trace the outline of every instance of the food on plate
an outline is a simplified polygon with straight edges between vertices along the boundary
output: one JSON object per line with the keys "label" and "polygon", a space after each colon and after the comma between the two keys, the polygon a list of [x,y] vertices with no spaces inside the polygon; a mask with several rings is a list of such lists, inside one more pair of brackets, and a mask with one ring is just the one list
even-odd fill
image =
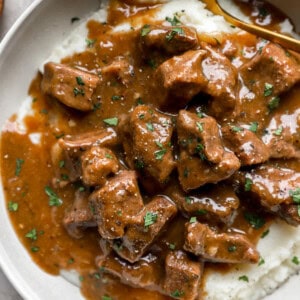
{"label": "food on plate", "polygon": [[[1,159],[2,179],[9,213],[17,234],[36,263],[49,273],[56,274],[76,271],[83,295],[88,299],[251,299],[263,298],[299,269],[300,249],[300,191],[299,136],[300,108],[299,104],[300,58],[298,54],[233,27],[218,16],[211,14],[200,1],[167,1],[163,4],[114,1],[106,4],[86,22],[82,22],[70,37],[45,62],[30,87],[30,110],[11,117],[3,127],[1,141]],[[235,2],[246,17],[266,22],[271,29],[277,30],[289,21],[274,7],[259,1]]]}

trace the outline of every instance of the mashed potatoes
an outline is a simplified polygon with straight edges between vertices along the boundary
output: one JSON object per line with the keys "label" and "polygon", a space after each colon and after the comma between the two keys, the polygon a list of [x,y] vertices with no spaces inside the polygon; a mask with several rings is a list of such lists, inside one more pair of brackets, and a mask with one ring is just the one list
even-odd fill
{"label": "mashed potatoes", "polygon": [[[293,258],[300,257],[300,228],[294,228],[280,221],[276,221],[271,227],[268,234],[258,243],[258,249],[261,255],[261,259],[258,265],[239,265],[231,271],[227,273],[212,273],[207,274],[204,288],[205,292],[204,299],[211,300],[241,299],[250,300],[259,299],[272,292],[292,275],[299,271],[300,267]],[[179,0],[173,0],[163,4],[157,12],[152,18],[158,20],[164,20],[168,16],[176,15],[180,20],[184,24],[195,27],[199,33],[218,34],[221,32],[231,33],[239,30],[231,27],[222,17],[213,15],[212,13],[206,10],[204,4],[196,0],[183,1]],[[82,22],[64,42],[62,45],[54,49],[47,61],[59,62],[64,57],[76,52],[84,51],[86,46],[85,40],[87,35],[86,23]],[[104,3],[103,7],[96,13],[89,18],[105,23],[107,15]],[[114,30],[118,31],[123,30],[128,30],[131,24],[125,23],[117,26]],[[292,29],[289,22],[284,22],[285,31]],[[232,8],[242,17],[241,13],[235,8]],[[225,0],[227,7],[231,5]]]}

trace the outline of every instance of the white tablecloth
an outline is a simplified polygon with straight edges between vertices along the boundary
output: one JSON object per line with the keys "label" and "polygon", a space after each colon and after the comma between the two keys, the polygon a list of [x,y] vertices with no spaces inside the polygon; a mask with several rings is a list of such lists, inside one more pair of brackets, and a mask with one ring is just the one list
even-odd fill
{"label": "white tablecloth", "polygon": [[[34,0],[4,0],[4,8],[2,16],[0,18],[0,41],[6,33],[17,19],[19,16]],[[0,300],[22,300],[22,299],[6,278],[1,269],[0,270]]]}

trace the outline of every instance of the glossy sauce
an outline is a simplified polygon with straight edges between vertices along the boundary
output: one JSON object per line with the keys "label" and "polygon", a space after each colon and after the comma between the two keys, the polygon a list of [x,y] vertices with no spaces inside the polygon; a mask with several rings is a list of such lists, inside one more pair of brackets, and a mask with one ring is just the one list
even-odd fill
{"label": "glossy sauce", "polygon": [[[9,214],[17,235],[36,263],[48,273],[58,275],[61,269],[77,270],[80,275],[82,293],[88,299],[100,300],[103,295],[109,295],[114,299],[124,299],[124,295],[128,298],[137,300],[148,299],[160,300],[170,298],[157,293],[129,287],[102,273],[95,265],[95,261],[102,253],[99,244],[100,237],[96,229],[87,230],[84,237],[78,240],[72,239],[62,225],[65,209],[72,204],[77,185],[71,184],[62,189],[56,191],[64,203],[58,207],[49,207],[48,197],[45,193],[45,187],[50,185],[55,173],[56,167],[52,165],[50,153],[52,146],[60,136],[106,128],[102,119],[125,115],[140,101],[153,106],[153,96],[151,84],[156,66],[167,58],[163,55],[154,54],[151,60],[145,60],[136,46],[139,32],[134,30],[121,34],[107,35],[107,31],[123,20],[139,15],[147,24],[147,17],[156,7],[131,6],[114,0],[110,7],[107,25],[92,21],[88,23],[89,39],[96,41],[95,47],[89,48],[84,52],[64,59],[63,62],[73,66],[80,66],[88,71],[100,72],[102,67],[108,64],[117,56],[121,55],[134,58],[134,67],[137,72],[134,80],[127,88],[115,82],[110,82],[110,88],[100,87],[98,92],[102,95],[101,105],[92,112],[84,114],[65,107],[42,93],[40,89],[41,75],[37,75],[31,85],[29,93],[32,97],[34,114],[25,118],[25,123],[28,130],[26,134],[17,131],[15,126],[16,116],[11,117],[2,131],[1,160],[2,180],[7,203],[11,201],[18,203],[18,210]],[[246,62],[257,52],[259,40],[251,35],[246,34],[242,36],[226,36],[218,47],[226,47],[226,43],[231,43],[240,48],[240,54],[232,58],[240,63]],[[180,248],[183,243],[183,233],[185,218],[177,217],[170,226],[171,230],[161,236],[156,243],[162,250],[161,260],[171,243]],[[223,229],[229,232],[240,231],[256,243],[271,223],[271,217],[265,216],[270,222],[258,230],[254,230],[243,217],[243,208],[231,227]],[[300,92],[299,86],[285,96],[285,104],[282,108],[281,114],[294,114],[299,107],[298,100]],[[241,118],[242,122],[251,122],[257,119],[251,108],[252,104],[244,107],[245,113]],[[206,272],[224,272],[231,269],[228,265],[206,264]],[[296,161],[276,161],[274,163],[300,170],[300,164]],[[37,145],[31,142],[30,135],[37,132],[42,133],[41,143]],[[243,10],[257,21],[256,8],[249,10],[248,6],[242,3]],[[273,115],[266,114],[260,129],[261,133]],[[33,229],[37,230],[37,238],[33,240],[25,236]],[[16,176],[16,161],[23,160],[21,172]],[[276,9],[271,12],[275,11],[275,17],[267,25],[272,27],[279,20]],[[122,98],[117,101],[112,100],[113,95],[118,95]],[[219,122],[227,122],[229,117],[225,116]],[[254,105],[259,106],[259,98]]]}

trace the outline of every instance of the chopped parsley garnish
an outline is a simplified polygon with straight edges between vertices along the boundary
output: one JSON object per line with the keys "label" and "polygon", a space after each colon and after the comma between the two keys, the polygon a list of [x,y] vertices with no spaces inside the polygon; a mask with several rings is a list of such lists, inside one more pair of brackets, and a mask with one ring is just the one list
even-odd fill
{"label": "chopped parsley garnish", "polygon": [[82,86],[86,85],[85,84],[81,76],[77,76],[76,79],[77,84]]}
{"label": "chopped parsley garnish", "polygon": [[265,262],[265,261],[261,256],[258,263],[258,266],[260,266],[264,264]]}
{"label": "chopped parsley garnish", "polygon": [[39,251],[41,249],[37,246],[32,246],[31,249],[32,253],[33,251],[34,253]]}
{"label": "chopped parsley garnish", "polygon": [[152,123],[151,122],[149,122],[147,123],[146,124],[147,131],[148,130],[152,132],[154,131],[154,127]]}
{"label": "chopped parsley garnish", "polygon": [[268,107],[270,111],[272,111],[278,107],[280,102],[280,98],[277,96],[275,97],[273,97],[268,104]]}
{"label": "chopped parsley garnish", "polygon": [[85,94],[84,90],[76,87],[73,89],[74,96],[77,97],[79,95],[84,96]]}
{"label": "chopped parsley garnish", "polygon": [[295,203],[300,204],[300,188],[296,188],[295,190],[291,190],[290,189],[289,194],[292,198]]}
{"label": "chopped parsley garnish", "polygon": [[271,95],[272,95],[273,91],[273,85],[269,83],[265,83],[264,92],[264,96],[267,97]]}
{"label": "chopped parsley garnish", "polygon": [[161,149],[159,150],[154,152],[155,158],[157,160],[162,160],[167,151],[166,149]]}
{"label": "chopped parsley garnish", "polygon": [[53,190],[48,186],[46,186],[45,189],[44,188],[46,194],[48,195],[49,199],[49,206],[61,206],[63,202]]}
{"label": "chopped parsley garnish", "polygon": [[200,157],[200,159],[204,161],[205,159],[206,161],[206,157],[204,153],[203,154],[204,147],[203,145],[199,143],[199,145],[198,143],[195,149],[196,155],[197,153]]}
{"label": "chopped parsley garnish", "polygon": [[166,36],[166,40],[168,41],[170,41],[177,35],[183,35],[185,34],[183,29],[179,27],[177,27],[173,28]]}
{"label": "chopped parsley garnish", "polygon": [[142,27],[141,32],[141,36],[143,37],[149,34],[151,30],[150,25],[146,24]]}
{"label": "chopped parsley garnish", "polygon": [[246,178],[244,187],[245,191],[251,191],[252,185],[253,183],[251,179],[250,178]]}
{"label": "chopped parsley garnish", "polygon": [[171,250],[175,250],[176,246],[175,244],[169,244],[169,249]]}
{"label": "chopped parsley garnish", "polygon": [[203,215],[207,214],[207,210],[203,209],[199,209],[199,211],[198,209],[196,213],[199,215]]}
{"label": "chopped parsley garnish", "polygon": [[73,259],[75,258],[70,258],[67,263],[69,264],[73,264],[75,260]]}
{"label": "chopped parsley garnish", "polygon": [[256,214],[248,212],[247,211],[244,215],[245,218],[248,222],[254,229],[258,229],[265,225],[265,220],[260,216]]}
{"label": "chopped parsley garnish", "polygon": [[189,222],[192,223],[196,223],[197,222],[197,218],[195,217],[191,217]]}
{"label": "chopped parsley garnish", "polygon": [[60,161],[59,162],[59,168],[63,168],[65,166],[65,162],[66,161],[62,160]]}
{"label": "chopped parsley garnish", "polygon": [[279,126],[274,132],[273,134],[277,136],[281,136],[281,135],[283,131],[283,126]]}
{"label": "chopped parsley garnish", "polygon": [[188,196],[186,196],[185,199],[186,203],[191,204],[192,202],[192,198]]}
{"label": "chopped parsley garnish", "polygon": [[88,48],[89,48],[93,47],[96,41],[96,39],[86,39],[86,43]]}
{"label": "chopped parsley garnish", "polygon": [[15,175],[18,176],[19,176],[22,168],[23,163],[24,165],[24,160],[22,159],[17,158],[16,160]]}
{"label": "chopped parsley garnish", "polygon": [[251,122],[250,125],[249,130],[255,133],[257,132],[258,126],[258,122]]}
{"label": "chopped parsley garnish", "polygon": [[178,298],[182,297],[184,294],[184,292],[182,291],[177,290],[173,291],[170,295],[171,297]]}
{"label": "chopped parsley garnish", "polygon": [[154,224],[157,220],[158,214],[153,212],[146,212],[146,215],[144,217],[144,226],[147,227],[148,227]]}
{"label": "chopped parsley garnish", "polygon": [[79,278],[80,283],[81,282],[84,281],[84,276],[80,275]]}
{"label": "chopped parsley garnish", "polygon": [[106,152],[105,157],[109,159],[113,159],[113,156],[108,153],[107,154]]}
{"label": "chopped parsley garnish", "polygon": [[114,95],[110,98],[114,101],[121,100],[122,98],[122,97],[118,95]]}
{"label": "chopped parsley garnish", "polygon": [[109,296],[106,295],[102,296],[101,300],[111,300],[113,299]]}
{"label": "chopped parsley garnish", "polygon": [[116,117],[111,117],[113,118],[108,118],[103,120],[104,123],[111,126],[117,126],[118,124],[118,118]]}
{"label": "chopped parsley garnish", "polygon": [[27,233],[26,233],[25,237],[26,237],[34,241],[37,240],[37,230],[34,228],[31,230]]}
{"label": "chopped parsley garnish", "polygon": [[242,276],[241,276],[237,279],[241,281],[249,282],[249,280],[248,276],[244,275]]}
{"label": "chopped parsley garnish", "polygon": [[11,212],[15,212],[17,211],[19,206],[17,202],[9,201],[8,204],[8,210]]}
{"label": "chopped parsley garnish", "polygon": [[203,130],[203,123],[199,122],[196,122],[197,128],[200,132],[203,132],[204,128]]}
{"label": "chopped parsley garnish", "polygon": [[177,26],[181,24],[181,21],[174,15],[173,19],[169,18],[171,17],[166,17],[166,21],[167,21],[173,26]]}
{"label": "chopped parsley garnish", "polygon": [[228,252],[230,252],[231,253],[236,251],[237,249],[236,245],[230,245],[228,248]]}
{"label": "chopped parsley garnish", "polygon": [[292,259],[292,262],[297,265],[299,265],[300,263],[299,258],[296,256],[295,255]]}
{"label": "chopped parsley garnish", "polygon": [[145,166],[145,164],[143,160],[141,159],[135,159],[134,162],[136,169],[143,169]]}
{"label": "chopped parsley garnish", "polygon": [[242,127],[236,126],[232,126],[231,129],[232,132],[240,132],[244,130]]}
{"label": "chopped parsley garnish", "polygon": [[268,229],[262,233],[261,238],[262,238],[266,237],[269,233],[271,231]]}

